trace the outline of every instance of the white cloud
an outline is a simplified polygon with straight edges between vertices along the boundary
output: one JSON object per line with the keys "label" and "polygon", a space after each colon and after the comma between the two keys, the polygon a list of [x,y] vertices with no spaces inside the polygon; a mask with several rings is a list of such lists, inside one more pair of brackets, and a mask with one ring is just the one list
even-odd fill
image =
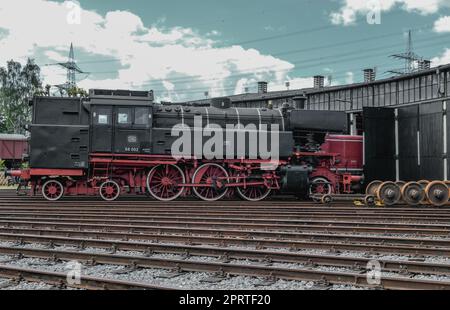
{"label": "white cloud", "polygon": [[354,82],[354,73],[352,72],[347,72],[346,75],[345,83],[348,84],[353,84]]}
{"label": "white cloud", "polygon": [[53,61],[62,62],[67,61],[67,55],[62,55],[61,53],[50,50],[48,50],[44,53],[48,58],[49,59]]}
{"label": "white cloud", "polygon": [[[236,75],[247,73],[249,79],[274,81],[276,83],[286,80],[286,74],[295,67],[291,63],[268,55],[264,55],[254,49],[246,49],[240,46],[219,47],[215,38],[220,34],[213,32],[203,35],[190,28],[178,27],[167,28],[162,25],[163,21],[147,27],[139,16],[127,11],[112,11],[104,15],[81,8],[80,24],[68,24],[68,15],[72,11],[63,3],[41,0],[2,0],[0,6],[0,67],[9,59],[24,61],[29,57],[37,57],[38,63],[58,62],[63,60],[67,55],[70,42],[74,43],[77,55],[93,55],[81,61],[114,58],[120,59],[115,65],[118,69],[117,74],[105,75],[93,74],[78,84],[85,88],[121,88],[170,90],[172,99],[184,100],[202,96],[203,91],[210,90],[210,95],[225,95],[231,81],[235,80]],[[63,83],[65,79],[64,71],[56,66],[42,68],[45,82],[53,85]],[[190,79],[189,84],[175,82],[179,78]],[[192,89],[183,96],[183,90]],[[171,87],[166,81],[176,84]],[[89,65],[80,63],[81,67]],[[20,10],[21,16],[16,18]],[[161,97],[168,95],[164,92]]]}
{"label": "white cloud", "polygon": [[[312,78],[297,78],[289,79],[290,89],[296,89],[309,88],[313,87],[314,81],[315,80],[311,77]],[[284,81],[283,83],[273,83],[269,84],[269,91],[277,91],[286,90],[286,86]]]}
{"label": "white cloud", "polygon": [[448,64],[450,63],[450,49],[446,49],[444,53],[443,51],[443,54],[432,59],[431,59],[433,68],[435,66],[436,66]]}
{"label": "white cloud", "polygon": [[175,85],[174,84],[168,81],[164,81],[162,82],[164,87],[169,91],[173,91],[175,87]]}
{"label": "white cloud", "polygon": [[342,0],[343,3],[341,8],[337,11],[330,14],[330,17],[333,24],[337,24],[350,25],[355,23],[359,15],[364,16],[371,12],[386,12],[398,7],[408,12],[413,12],[425,15],[437,13],[441,7],[450,6],[449,0]]}
{"label": "white cloud", "polygon": [[435,22],[434,27],[434,31],[437,32],[441,33],[444,32],[450,32],[450,16],[445,16],[440,18]]}

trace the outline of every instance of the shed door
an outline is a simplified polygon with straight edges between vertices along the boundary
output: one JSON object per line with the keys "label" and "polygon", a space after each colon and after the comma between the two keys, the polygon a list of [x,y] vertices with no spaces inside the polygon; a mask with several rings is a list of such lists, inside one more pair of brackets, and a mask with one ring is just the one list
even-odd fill
{"label": "shed door", "polygon": [[365,160],[364,171],[367,183],[368,183],[374,180],[391,181],[396,179],[395,136],[395,117],[393,109],[381,108],[364,108],[364,139],[365,149],[364,156]]}
{"label": "shed door", "polygon": [[92,119],[92,133],[91,148],[92,152],[112,152],[113,130],[112,107],[104,106],[93,106],[91,121]]}

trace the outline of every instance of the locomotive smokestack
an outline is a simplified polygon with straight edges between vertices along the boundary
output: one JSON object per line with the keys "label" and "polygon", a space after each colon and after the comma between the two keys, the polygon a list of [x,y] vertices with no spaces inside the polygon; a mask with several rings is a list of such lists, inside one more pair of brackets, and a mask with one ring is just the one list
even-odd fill
{"label": "locomotive smokestack", "polygon": [[258,82],[258,93],[260,94],[267,93],[268,87],[268,83],[264,81],[260,81],[262,82]]}
{"label": "locomotive smokestack", "polygon": [[324,80],[325,80],[324,76],[317,75],[319,76],[314,76],[314,88],[319,89],[324,87]]}
{"label": "locomotive smokestack", "polygon": [[375,81],[376,77],[376,74],[374,69],[373,68],[363,69],[364,75],[364,81],[365,83],[369,83]]}

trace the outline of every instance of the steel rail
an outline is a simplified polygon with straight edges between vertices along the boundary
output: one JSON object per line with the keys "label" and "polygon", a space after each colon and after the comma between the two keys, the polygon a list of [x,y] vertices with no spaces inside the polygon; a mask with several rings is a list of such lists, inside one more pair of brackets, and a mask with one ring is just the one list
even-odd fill
{"label": "steel rail", "polygon": [[171,288],[135,282],[96,277],[82,275],[79,284],[67,281],[67,274],[58,272],[40,270],[7,265],[0,264],[0,277],[11,279],[15,282],[25,281],[32,282],[41,282],[62,288],[68,287],[95,290],[122,290],[126,289],[139,290],[170,290]]}
{"label": "steel rail", "polygon": [[71,210],[77,209],[84,210],[107,210],[111,211],[118,210],[123,210],[128,211],[133,210],[137,211],[154,210],[197,210],[202,211],[206,210],[229,211],[240,211],[244,210],[255,211],[259,211],[270,210],[282,212],[302,211],[325,212],[341,212],[345,211],[350,212],[370,212],[375,213],[379,212],[392,213],[407,213],[414,212],[418,214],[429,212],[428,214],[442,213],[443,214],[449,214],[450,208],[435,208],[422,206],[413,208],[409,207],[372,207],[374,208],[350,206],[347,204],[341,206],[337,205],[328,206],[316,205],[312,203],[305,204],[301,204],[297,202],[287,204],[283,204],[278,202],[271,202],[271,204],[257,203],[243,204],[227,204],[222,201],[215,202],[214,204],[206,204],[200,201],[196,201],[191,204],[184,202],[180,203],[170,202],[164,204],[160,202],[152,201],[131,202],[121,203],[116,201],[107,203],[103,201],[96,202],[90,201],[74,201],[69,204],[59,201],[50,203],[46,201],[20,201],[16,202],[10,200],[2,202],[0,199],[0,210],[31,209],[38,208],[44,210],[66,209]]}
{"label": "steel rail", "polygon": [[[76,218],[46,217],[45,215],[41,217],[17,217],[17,219],[31,221],[40,221],[38,222],[56,220],[62,223],[68,223],[79,222],[103,224],[131,224],[136,225],[160,223],[181,222],[187,225],[193,225],[196,223],[207,223],[211,225],[217,224],[222,225],[228,224],[241,225],[255,224],[268,225],[275,225],[278,227],[282,227],[282,225],[310,225],[315,221],[310,219],[296,220],[263,220],[257,219],[227,218],[188,217],[166,216],[162,217],[158,216],[149,217],[148,220],[139,220],[135,219],[131,216],[124,219],[110,217],[105,217],[98,219],[93,219],[80,217]],[[377,224],[374,226],[379,227],[383,225],[389,225],[390,223],[368,222],[365,221],[358,224],[366,225]],[[0,217],[0,221],[4,222],[16,220],[13,213],[9,216]],[[351,225],[357,226],[357,224],[354,225],[351,221],[342,222],[334,219],[333,224],[345,223]],[[424,225],[430,225],[430,223],[424,223]],[[421,225],[421,223],[416,223],[415,225]]]}
{"label": "steel rail", "polygon": [[316,210],[304,212],[305,211],[293,212],[280,212],[274,211],[269,214],[264,210],[242,209],[238,211],[223,209],[219,211],[213,211],[208,209],[200,210],[180,210],[167,208],[154,210],[126,210],[98,209],[90,210],[73,208],[61,209],[54,208],[46,209],[33,207],[26,209],[11,208],[6,210],[0,210],[0,215],[35,215],[41,215],[50,214],[54,215],[83,216],[87,217],[92,216],[113,215],[118,217],[147,218],[150,216],[166,217],[170,215],[180,217],[184,217],[189,216],[195,218],[206,218],[215,217],[223,219],[239,217],[238,218],[244,220],[249,218],[261,220],[295,220],[307,217],[314,217],[315,215],[326,216],[332,216],[341,215],[365,218],[370,217],[374,218],[379,217],[393,216],[398,217],[404,220],[416,215],[422,219],[429,219],[433,217],[439,220],[445,220],[447,215],[450,217],[450,212],[444,216],[434,213],[425,213],[421,212],[416,214],[412,212],[396,213],[374,212],[368,212],[360,210],[353,210],[353,212],[344,212],[337,210],[330,210],[322,211]]}
{"label": "steel rail", "polygon": [[247,238],[230,238],[214,236],[170,235],[133,233],[122,233],[79,231],[67,230],[63,231],[48,229],[50,230],[33,230],[38,234],[24,234],[16,229],[11,229],[10,232],[0,232],[0,240],[20,243],[27,242],[42,242],[52,244],[57,240],[80,246],[80,247],[102,245],[105,240],[112,242],[110,237],[116,237],[114,242],[118,243],[122,241],[139,240],[145,242],[137,242],[132,246],[141,248],[138,250],[145,250],[147,245],[159,242],[164,242],[179,243],[191,245],[200,244],[218,245],[222,247],[233,246],[252,246],[257,249],[270,248],[276,248],[289,249],[293,251],[297,251],[305,249],[315,249],[326,250],[331,252],[348,251],[355,251],[368,253],[401,254],[416,256],[430,255],[435,256],[450,257],[450,247],[428,247],[418,244],[412,245],[380,244],[347,243],[340,243],[335,240],[326,240],[322,241],[312,240],[305,240],[301,241]]}
{"label": "steel rail", "polygon": [[[369,258],[340,256],[336,255],[325,255],[285,252],[242,249],[235,249],[205,246],[197,246],[166,244],[146,244],[146,248],[143,252],[144,255],[161,254],[173,254],[182,255],[186,257],[195,256],[200,256],[215,257],[227,261],[231,259],[238,259],[252,260],[267,263],[293,263],[305,265],[308,267],[323,266],[350,268],[358,270],[366,270],[367,264],[373,260]],[[450,264],[410,261],[401,261],[380,259],[379,262],[383,271],[405,273],[424,274],[441,275],[450,276]],[[101,242],[96,242],[95,247],[106,249],[111,249],[111,254],[115,254],[117,250],[124,250],[142,251],[142,247],[136,247],[137,244],[133,242],[106,240],[101,240]],[[33,249],[13,247],[0,246],[0,254],[7,254],[32,253]],[[66,242],[78,242],[81,246],[83,239],[65,238],[56,238],[52,240],[47,239],[48,242],[53,242],[53,245],[62,245]]]}
{"label": "steel rail", "polygon": [[[74,221],[76,218],[78,222],[88,221],[92,219],[106,219],[112,223],[127,223],[132,222],[138,224],[149,224],[156,225],[154,223],[167,225],[189,227],[235,227],[253,229],[262,228],[262,229],[295,230],[293,231],[320,229],[332,231],[373,232],[380,232],[391,233],[395,232],[402,233],[427,234],[450,235],[450,225],[445,224],[405,223],[394,222],[386,223],[376,223],[364,221],[354,222],[356,221],[326,221],[306,219],[304,220],[296,220],[296,224],[248,223],[235,223],[228,221],[224,222],[216,221],[213,222],[209,221],[199,222],[167,220],[155,221],[155,217],[116,216],[104,214],[94,215],[87,215],[45,214],[14,214],[6,216],[0,217],[0,223],[7,223],[18,220],[51,220],[56,221],[60,220],[64,217]],[[144,222],[142,219],[148,219]]]}
{"label": "steel rail", "polygon": [[[328,284],[347,284],[368,287],[374,287],[368,283],[366,273],[357,272],[333,272],[300,268],[286,268],[267,266],[233,264],[227,263],[205,262],[171,259],[166,259],[121,255],[83,253],[79,252],[36,249],[22,249],[12,248],[9,253],[20,253],[24,256],[30,256],[51,259],[87,261],[91,263],[110,264],[116,264],[147,268],[158,268],[176,270],[180,272],[203,272],[216,273],[226,275],[235,275],[304,281],[318,281]],[[386,289],[417,289],[444,290],[450,289],[450,281],[441,281],[417,279],[402,277],[381,277],[379,287]]]}
{"label": "steel rail", "polygon": [[[266,211],[264,215],[258,216],[257,211],[253,216],[250,211],[226,215],[227,214],[222,214],[221,220],[226,218],[244,221],[251,219],[255,221],[269,221],[278,218],[278,221],[284,221],[287,223],[295,222],[295,218],[306,218],[321,220],[331,220],[335,221],[340,220],[355,220],[378,221],[408,221],[431,222],[437,223],[442,222],[447,224],[450,220],[450,214],[445,216],[437,214],[432,215],[418,213],[417,215],[404,213],[405,214],[373,213],[358,213],[356,212],[348,213],[336,211],[325,213],[311,211],[306,213],[294,213],[278,216],[275,212],[272,216],[268,215],[273,211]],[[189,215],[189,219],[198,219],[193,212],[192,216],[190,212],[183,212],[178,218]],[[18,209],[11,209],[4,212],[5,213],[13,214],[21,211]],[[113,209],[108,210],[94,210],[100,213],[101,212],[115,214]],[[137,210],[131,209],[123,212],[138,214]],[[31,211],[38,211],[39,207],[34,207]],[[170,218],[169,213],[164,213],[166,218]],[[198,215],[208,216],[210,214],[200,213]],[[165,217],[162,215],[155,215],[154,217]],[[81,210],[83,211],[88,215],[87,210]],[[151,214],[151,212],[145,212],[144,214]],[[59,212],[55,208],[53,212]],[[222,210],[223,212],[227,212],[227,210]]]}
{"label": "steel rail", "polygon": [[137,234],[141,237],[154,235],[143,235],[150,232],[159,235],[173,233],[192,235],[205,235],[226,236],[242,238],[248,237],[273,238],[284,240],[316,240],[356,242],[363,242],[367,244],[386,243],[415,245],[420,244],[424,246],[435,247],[450,247],[450,239],[409,238],[398,236],[383,236],[375,235],[371,236],[342,234],[318,233],[309,233],[297,231],[293,232],[264,230],[221,229],[214,227],[205,228],[187,227],[165,226],[158,223],[149,223],[149,225],[137,225],[133,224],[121,225],[113,224],[105,225],[107,222],[97,221],[68,221],[64,220],[60,221],[36,221],[32,220],[14,221],[0,221],[5,226],[1,229],[16,229],[24,226],[34,228],[38,227],[51,228],[55,230],[58,228],[70,228],[78,231],[90,229],[94,229],[100,232],[120,232],[124,233],[129,232]]}

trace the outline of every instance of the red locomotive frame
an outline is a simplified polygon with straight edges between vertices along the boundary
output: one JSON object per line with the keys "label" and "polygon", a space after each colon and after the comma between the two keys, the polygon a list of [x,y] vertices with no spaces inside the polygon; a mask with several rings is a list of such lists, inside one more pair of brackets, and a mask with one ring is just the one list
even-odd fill
{"label": "red locomotive frame", "polygon": [[[89,169],[40,169],[34,168],[11,172],[11,176],[19,176],[31,186],[30,195],[36,195],[39,191],[49,200],[58,200],[64,195],[74,196],[79,195],[99,195],[105,200],[116,200],[121,193],[148,194],[161,201],[169,201],[192,194],[206,201],[213,201],[233,196],[233,192],[247,201],[259,201],[265,199],[270,193],[281,189],[281,178],[276,170],[262,170],[261,165],[271,164],[271,161],[257,160],[220,160],[176,159],[171,156],[94,153],[89,156]],[[362,150],[363,138],[358,136],[348,136],[328,135],[319,152],[294,152],[290,158],[278,162],[279,168],[294,163],[311,167],[310,178],[311,182],[310,194],[352,193],[354,185],[361,183],[363,179],[362,173],[363,157]]]}

